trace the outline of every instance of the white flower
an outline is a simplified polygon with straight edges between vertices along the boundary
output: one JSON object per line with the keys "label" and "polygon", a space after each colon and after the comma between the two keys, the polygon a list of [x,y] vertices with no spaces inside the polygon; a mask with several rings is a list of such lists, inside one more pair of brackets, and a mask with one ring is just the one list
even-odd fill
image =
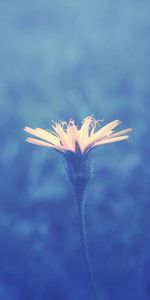
{"label": "white flower", "polygon": [[54,129],[50,132],[39,128],[33,129],[29,127],[25,127],[23,130],[39,139],[33,138],[27,138],[26,141],[30,143],[45,147],[52,148],[58,151],[65,153],[69,152],[76,153],[78,150],[78,147],[83,155],[93,148],[100,145],[121,141],[126,139],[130,136],[127,135],[133,130],[130,128],[116,132],[113,130],[121,123],[119,120],[115,120],[102,127],[99,129],[97,129],[99,122],[95,120],[92,116],[88,116],[83,120],[82,125],[80,129],[76,126],[74,120],[70,120],[68,124],[64,122],[53,123],[52,128]]}

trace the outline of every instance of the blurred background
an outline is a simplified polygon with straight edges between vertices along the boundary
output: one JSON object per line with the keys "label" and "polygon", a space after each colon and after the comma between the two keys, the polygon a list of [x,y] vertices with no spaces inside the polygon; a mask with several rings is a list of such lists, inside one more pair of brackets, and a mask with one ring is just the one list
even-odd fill
{"label": "blurred background", "polygon": [[149,123],[150,77],[150,2],[146,0],[116,0],[82,0],[46,0],[40,1],[0,0],[0,7],[0,150],[0,300],[92,300],[88,276],[84,270],[72,187],[66,175],[62,156],[57,152],[25,143],[26,134],[21,130],[26,126],[50,129],[52,121],[75,119],[78,125],[85,116],[93,114],[96,119],[104,120],[102,125],[119,118],[122,122],[118,129],[130,127],[134,129],[129,140],[99,147],[91,152],[95,170],[94,175],[88,187],[86,211],[87,235],[91,260],[95,279],[101,300],[150,300],[150,211],[149,158],[150,140],[148,135],[150,127]]}

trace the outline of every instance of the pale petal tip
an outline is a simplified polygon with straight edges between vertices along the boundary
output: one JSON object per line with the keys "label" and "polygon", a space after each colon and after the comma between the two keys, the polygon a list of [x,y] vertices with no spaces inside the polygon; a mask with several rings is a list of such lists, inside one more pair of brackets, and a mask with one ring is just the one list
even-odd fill
{"label": "pale petal tip", "polygon": [[25,140],[26,142],[30,142],[30,138],[26,138]]}
{"label": "pale petal tip", "polygon": [[[29,143],[33,143],[31,144],[35,143],[34,140],[36,139],[30,138],[26,138],[25,141]],[[36,140],[39,142],[40,142],[40,140]]]}
{"label": "pale petal tip", "polygon": [[28,132],[28,130],[32,129],[31,128],[27,126],[26,125],[23,129],[23,131]]}
{"label": "pale petal tip", "polygon": [[122,120],[121,122],[118,118],[117,120],[115,120],[118,125],[122,123]]}
{"label": "pale petal tip", "polygon": [[[130,133],[134,131],[133,130],[132,128],[128,128],[127,130],[126,128],[126,133]],[[128,137],[130,137],[129,135]]]}
{"label": "pale petal tip", "polygon": [[123,136],[123,137],[125,140],[129,138],[129,135],[125,135],[127,136]]}

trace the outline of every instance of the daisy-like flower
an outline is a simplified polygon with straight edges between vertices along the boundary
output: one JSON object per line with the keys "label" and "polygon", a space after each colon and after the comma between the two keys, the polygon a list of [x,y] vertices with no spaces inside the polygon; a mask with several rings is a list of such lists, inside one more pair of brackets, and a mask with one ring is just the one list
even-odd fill
{"label": "daisy-like flower", "polygon": [[99,121],[97,121],[91,116],[87,116],[83,121],[82,125],[80,129],[75,125],[74,120],[70,120],[68,124],[64,122],[55,123],[52,125],[53,131],[49,132],[40,128],[33,129],[29,127],[24,127],[24,131],[38,138],[27,138],[26,141],[30,143],[45,147],[54,149],[64,153],[69,152],[76,153],[78,148],[82,154],[85,154],[95,147],[101,145],[120,141],[124,140],[128,138],[128,133],[130,133],[132,129],[131,128],[123,130],[116,132],[114,130],[121,122],[117,120],[111,122],[101,128],[97,130],[98,124],[99,126]]}
{"label": "daisy-like flower", "polygon": [[54,129],[51,131],[44,130],[40,128],[33,129],[29,127],[25,127],[24,131],[36,137],[37,138],[27,138],[26,141],[30,143],[49,148],[54,149],[60,152],[64,155],[66,163],[66,168],[69,176],[74,186],[83,186],[87,183],[90,177],[91,171],[91,166],[87,162],[87,155],[90,150],[100,145],[121,141],[126,140],[128,136],[132,129],[130,128],[116,132],[113,130],[121,123],[119,120],[115,120],[100,128],[100,122],[96,120],[91,116],[87,116],[83,121],[80,129],[75,123],[74,120],[70,120],[69,123],[63,122],[53,123],[52,128]]}
{"label": "daisy-like flower", "polygon": [[75,193],[77,205],[80,228],[81,242],[82,247],[84,256],[85,266],[88,271],[94,298],[95,300],[99,299],[95,282],[92,269],[90,262],[87,244],[85,225],[85,192],[87,184],[91,176],[91,162],[87,158],[90,150],[100,145],[121,141],[128,139],[128,135],[131,131],[131,128],[130,128],[116,132],[113,130],[120,124],[120,120],[115,120],[100,128],[100,122],[95,120],[92,116],[87,116],[83,121],[81,128],[78,129],[73,120],[70,120],[69,123],[63,122],[55,123],[54,122],[52,126],[53,130],[51,131],[44,130],[40,128],[33,129],[29,127],[25,127],[24,131],[32,135],[37,138],[27,138],[26,141],[30,143],[45,147],[54,149],[62,153],[65,159],[67,173],[73,185]]}

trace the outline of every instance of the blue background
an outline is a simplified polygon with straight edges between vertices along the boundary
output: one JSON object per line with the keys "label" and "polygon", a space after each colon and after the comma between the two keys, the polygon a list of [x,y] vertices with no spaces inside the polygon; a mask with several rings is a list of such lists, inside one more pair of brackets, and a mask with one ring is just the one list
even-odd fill
{"label": "blue background", "polygon": [[92,300],[91,293],[87,275],[84,270],[72,188],[66,175],[61,154],[25,143],[26,134],[21,130],[25,126],[50,128],[52,121],[75,119],[78,124],[88,115],[93,114],[96,119],[104,120],[103,125],[117,118],[122,121],[121,128],[133,127],[134,131],[128,141],[98,147],[90,153],[94,161],[95,173],[88,187],[86,212],[87,232],[91,262],[93,266],[95,279],[101,300],[150,300],[150,203],[149,199],[150,187],[149,155],[150,141],[149,136],[150,128],[148,107],[150,98],[150,2],[146,0],[116,0],[79,0],[46,0],[40,1],[0,0],[0,7],[0,166],[0,300]]}

